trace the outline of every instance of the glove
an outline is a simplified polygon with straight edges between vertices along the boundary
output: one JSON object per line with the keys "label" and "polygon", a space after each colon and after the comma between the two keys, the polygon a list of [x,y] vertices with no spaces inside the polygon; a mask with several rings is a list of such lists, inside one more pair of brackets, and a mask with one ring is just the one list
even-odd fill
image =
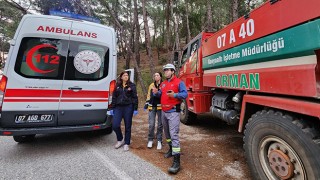
{"label": "glove", "polygon": [[110,115],[113,116],[114,115],[114,111],[112,110],[110,110]]}
{"label": "glove", "polygon": [[146,111],[148,107],[148,103],[145,103],[144,107],[144,111]]}
{"label": "glove", "polygon": [[133,114],[135,117],[138,113],[138,111],[136,110],[134,110]]}

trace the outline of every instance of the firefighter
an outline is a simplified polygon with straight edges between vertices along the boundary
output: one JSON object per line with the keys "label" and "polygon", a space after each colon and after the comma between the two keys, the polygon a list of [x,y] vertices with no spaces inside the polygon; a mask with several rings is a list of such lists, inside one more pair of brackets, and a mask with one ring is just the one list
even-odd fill
{"label": "firefighter", "polygon": [[161,96],[162,115],[161,116],[167,143],[169,144],[169,151],[165,154],[165,158],[174,157],[172,166],[168,170],[169,173],[176,174],[180,169],[180,145],[179,136],[180,114],[180,107],[181,101],[187,97],[187,90],[184,82],[179,79],[174,75],[176,70],[174,64],[166,64],[163,68],[164,74],[166,79],[161,85],[161,89],[158,91],[155,87],[152,92],[156,95]]}

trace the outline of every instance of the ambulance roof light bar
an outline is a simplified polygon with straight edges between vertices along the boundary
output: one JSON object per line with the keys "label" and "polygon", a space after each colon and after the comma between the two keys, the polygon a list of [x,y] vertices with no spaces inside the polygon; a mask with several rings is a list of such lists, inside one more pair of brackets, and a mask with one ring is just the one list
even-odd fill
{"label": "ambulance roof light bar", "polygon": [[97,23],[101,23],[101,22],[98,18],[86,16],[78,14],[68,12],[64,12],[53,10],[49,10],[49,15],[58,16],[62,17],[71,18],[75,19],[88,21]]}

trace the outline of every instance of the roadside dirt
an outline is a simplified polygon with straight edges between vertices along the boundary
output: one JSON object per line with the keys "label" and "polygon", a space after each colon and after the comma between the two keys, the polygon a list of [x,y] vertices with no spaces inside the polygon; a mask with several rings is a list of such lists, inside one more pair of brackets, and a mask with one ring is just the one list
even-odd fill
{"label": "roadside dirt", "polygon": [[[237,132],[237,126],[229,126],[221,121],[212,119],[212,117],[208,115],[199,116],[199,120],[189,127],[181,123],[180,128],[181,150],[181,171],[176,175],[172,175],[173,178],[178,179],[213,179],[217,180],[234,179],[248,180],[252,179],[244,156],[244,151],[242,147],[243,143],[242,139],[243,135]],[[156,150],[156,138],[154,141],[154,147],[151,149],[147,149],[148,120],[147,112],[145,112],[141,109],[139,109],[139,115],[133,119],[132,136],[131,151],[147,161],[160,168],[162,171],[167,172],[168,167],[170,167],[172,163],[172,158],[168,159],[164,158],[164,154],[168,149],[167,143],[163,143],[163,150]]]}

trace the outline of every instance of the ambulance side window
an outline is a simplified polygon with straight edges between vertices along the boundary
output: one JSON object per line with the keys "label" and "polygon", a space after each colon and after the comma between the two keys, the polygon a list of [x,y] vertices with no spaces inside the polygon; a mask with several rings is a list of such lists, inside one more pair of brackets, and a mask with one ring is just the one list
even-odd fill
{"label": "ambulance side window", "polygon": [[70,43],[65,76],[65,80],[93,81],[100,80],[108,75],[109,63],[109,48],[104,46],[80,42],[72,41]]}
{"label": "ambulance side window", "polygon": [[29,78],[42,79],[63,79],[63,71],[67,53],[68,41],[64,40],[56,39],[42,38],[26,37],[22,39],[18,53],[15,65],[15,71],[22,76]]}

